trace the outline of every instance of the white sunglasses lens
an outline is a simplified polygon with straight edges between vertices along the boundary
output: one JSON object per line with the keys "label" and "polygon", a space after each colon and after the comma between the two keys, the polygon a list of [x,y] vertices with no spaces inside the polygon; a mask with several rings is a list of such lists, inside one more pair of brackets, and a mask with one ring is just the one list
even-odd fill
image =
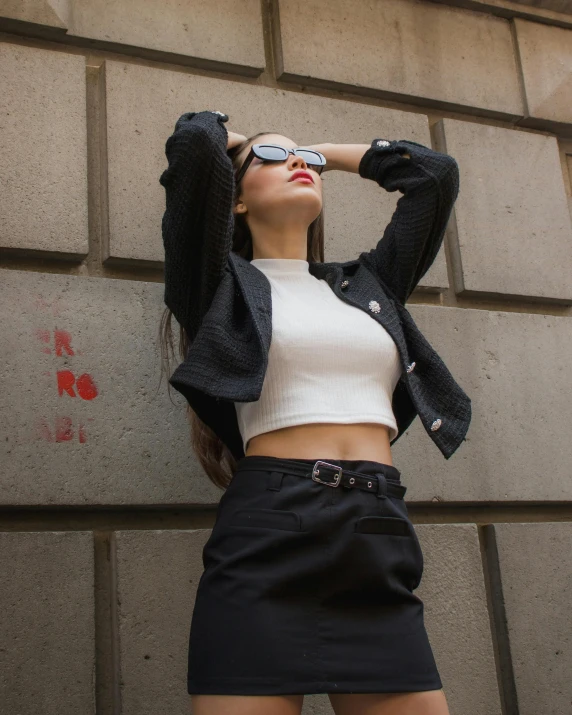
{"label": "white sunglasses lens", "polygon": [[262,146],[257,148],[257,153],[258,157],[263,159],[270,160],[283,160],[287,158],[288,152],[284,149],[280,147],[268,146]]}

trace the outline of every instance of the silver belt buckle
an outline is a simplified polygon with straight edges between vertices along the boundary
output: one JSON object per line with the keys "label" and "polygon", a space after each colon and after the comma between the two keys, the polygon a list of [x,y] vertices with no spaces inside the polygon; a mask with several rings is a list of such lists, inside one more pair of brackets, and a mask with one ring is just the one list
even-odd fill
{"label": "silver belt buckle", "polygon": [[[342,467],[322,461],[318,460],[314,465],[312,471],[312,480],[332,487],[336,487],[340,484],[342,476]],[[319,473],[319,465],[324,465],[338,471],[335,482],[328,482],[321,479],[317,476]]]}

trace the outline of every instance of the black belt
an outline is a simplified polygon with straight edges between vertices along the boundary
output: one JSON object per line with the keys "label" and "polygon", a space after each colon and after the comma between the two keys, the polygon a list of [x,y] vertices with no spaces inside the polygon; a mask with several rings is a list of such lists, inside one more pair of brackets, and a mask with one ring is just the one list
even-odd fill
{"label": "black belt", "polygon": [[239,461],[236,472],[257,469],[264,471],[285,473],[305,478],[309,478],[316,482],[332,487],[343,486],[349,488],[356,488],[375,493],[379,498],[384,498],[388,495],[403,498],[408,488],[398,482],[400,472],[390,464],[385,467],[386,475],[381,471],[371,474],[344,469],[339,465],[319,460],[315,462],[313,466],[295,460],[271,458],[252,455],[244,462]]}

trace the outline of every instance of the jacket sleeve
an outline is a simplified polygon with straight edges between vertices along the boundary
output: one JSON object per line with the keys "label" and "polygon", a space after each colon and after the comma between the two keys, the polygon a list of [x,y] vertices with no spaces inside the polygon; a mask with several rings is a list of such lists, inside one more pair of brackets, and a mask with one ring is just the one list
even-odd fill
{"label": "jacket sleeve", "polygon": [[208,309],[224,272],[232,245],[234,217],[232,211],[234,180],[232,161],[226,152],[228,133],[223,123],[229,117],[216,111],[186,112],[177,121],[174,132],[167,140],[165,150],[168,166],[158,179],[166,192],[166,201],[162,224],[162,233],[165,256],[165,303],[192,341],[195,336],[201,321]]}
{"label": "jacket sleeve", "polygon": [[[403,305],[434,261],[442,243],[447,223],[459,190],[459,170],[456,160],[447,154],[437,152],[415,142],[405,140],[393,141],[375,139],[360,161],[358,172],[361,177],[374,180],[388,192],[401,191],[404,195],[398,199],[396,208],[391,219],[374,249],[360,254],[360,259]],[[406,152],[411,158],[404,157]]]}

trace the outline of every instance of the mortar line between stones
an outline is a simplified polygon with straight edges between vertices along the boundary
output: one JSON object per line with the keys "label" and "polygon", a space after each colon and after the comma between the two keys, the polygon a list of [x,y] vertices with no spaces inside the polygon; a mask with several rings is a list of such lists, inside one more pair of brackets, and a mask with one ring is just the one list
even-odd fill
{"label": "mortar line between stones", "polygon": [[94,559],[94,584],[95,640],[95,714],[100,715],[113,715],[111,687],[113,681],[112,672],[111,637],[110,608],[112,595],[109,586],[109,571],[110,567],[109,552],[109,532],[94,530],[93,535]]}
{"label": "mortar line between stones", "polygon": [[[106,506],[78,507],[63,505],[52,507],[38,507],[26,505],[0,505],[0,532],[75,531],[95,530],[101,532],[121,530],[158,530],[165,529],[184,530],[200,528],[210,528],[211,521],[217,502],[198,505],[187,504],[146,506]],[[563,501],[558,503],[546,502],[515,504],[505,504],[490,502],[465,504],[441,502],[409,502],[408,508],[413,521],[417,524],[453,524],[470,522],[482,526],[493,523],[513,523],[572,522],[572,501]]]}
{"label": "mortar line between stones", "polygon": [[509,26],[512,46],[515,62],[519,88],[523,111],[524,119],[527,119],[530,115],[530,113],[526,90],[522,60],[517,34],[515,17],[509,21]]}
{"label": "mortar line between stones", "polygon": [[279,8],[277,0],[260,0],[265,52],[265,60],[266,68],[264,72],[269,74],[275,83],[284,71],[280,22]]}
{"label": "mortar line between stones", "polygon": [[89,58],[86,58],[86,74],[88,101],[87,121],[88,175],[89,247],[87,262],[90,274],[101,274],[103,263],[109,254],[109,210],[106,99],[106,67],[105,60]]}
{"label": "mortar line between stones", "polygon": [[110,604],[111,648],[112,670],[112,695],[113,711],[112,715],[121,715],[122,710],[121,695],[121,672],[120,649],[118,586],[117,553],[116,533],[112,532],[109,537],[109,582]]}
{"label": "mortar line between stones", "polygon": [[[448,276],[449,278],[449,289],[447,293],[448,305],[452,305],[457,306],[457,296],[464,291],[463,267],[459,239],[459,235],[456,214],[456,207],[453,206],[445,231],[445,246],[447,250],[446,259]],[[444,120],[443,118],[433,124],[430,128],[431,137],[435,150],[445,154],[448,153],[444,125]]]}
{"label": "mortar line between stones", "polygon": [[519,715],[518,697],[514,672],[502,584],[502,579],[494,524],[486,524],[478,527],[485,583],[495,659],[503,715]]}

